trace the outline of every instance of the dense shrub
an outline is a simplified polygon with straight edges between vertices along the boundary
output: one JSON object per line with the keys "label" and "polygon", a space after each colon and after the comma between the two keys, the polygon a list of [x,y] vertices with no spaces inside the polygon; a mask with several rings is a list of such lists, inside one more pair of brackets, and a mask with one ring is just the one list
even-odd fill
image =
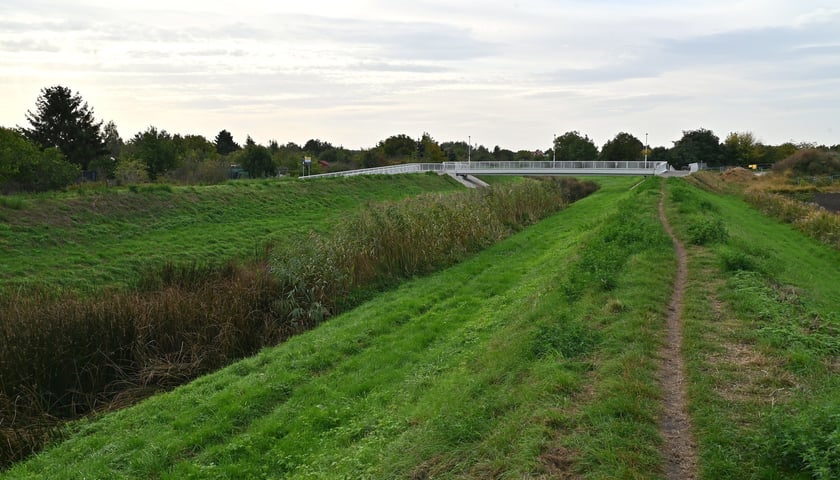
{"label": "dense shrub", "polygon": [[17,191],[41,191],[64,188],[74,182],[79,177],[81,172],[78,166],[67,162],[61,151],[55,148],[49,148],[41,150],[18,132],[0,127],[0,191],[12,192]]}
{"label": "dense shrub", "polygon": [[808,472],[812,478],[823,480],[840,478],[840,398],[822,398],[808,402],[792,413],[786,408],[779,407],[770,415],[765,438],[769,455],[767,460],[782,471],[791,473]]}
{"label": "dense shrub", "polygon": [[121,184],[134,184],[149,182],[149,177],[147,165],[140,160],[127,157],[120,160],[115,167],[115,177]]}
{"label": "dense shrub", "polygon": [[722,243],[726,241],[728,237],[728,231],[722,219],[714,217],[715,218],[695,216],[691,218],[688,223],[687,230],[688,237],[691,243],[697,245],[706,245],[716,243]]}
{"label": "dense shrub", "polygon": [[773,171],[794,176],[821,176],[840,175],[840,156],[837,152],[825,151],[817,149],[803,149],[773,165]]}
{"label": "dense shrub", "polygon": [[215,184],[222,183],[229,179],[229,162],[222,158],[215,158],[201,159],[189,157],[185,159],[175,168],[167,172],[164,176],[165,181],[170,183],[191,184]]}

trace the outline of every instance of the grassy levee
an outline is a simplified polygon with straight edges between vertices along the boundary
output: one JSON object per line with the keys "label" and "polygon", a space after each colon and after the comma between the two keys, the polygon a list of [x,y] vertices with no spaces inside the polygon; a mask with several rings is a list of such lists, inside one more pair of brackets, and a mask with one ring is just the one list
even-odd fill
{"label": "grassy levee", "polygon": [[821,244],[790,226],[763,215],[736,196],[707,192],[678,179],[668,181],[668,213],[674,227],[689,246],[689,283],[684,304],[685,336],[684,348],[689,370],[691,410],[700,450],[702,478],[827,479],[840,477],[840,280],[840,251]]}
{"label": "grassy levee", "polygon": [[658,478],[662,471],[657,424],[660,393],[656,382],[657,356],[676,259],[656,217],[660,181],[651,178],[633,190],[628,190],[638,179],[601,179],[602,189],[570,207],[447,270],[409,282],[276,347],[128,409],[69,425],[67,440],[0,475],[4,478],[511,478],[580,475],[589,478]]}
{"label": "grassy levee", "polygon": [[143,272],[152,272],[169,262],[207,264],[262,255],[265,245],[294,234],[328,230],[342,215],[371,201],[395,200],[425,192],[457,191],[464,188],[446,176],[428,175],[400,175],[326,179],[315,182],[304,182],[296,179],[233,181],[221,185],[176,187],[160,185],[92,190],[80,189],[68,192],[15,196],[14,208],[0,204],[0,292],[31,287],[61,288],[93,294],[109,287],[133,286]]}
{"label": "grassy levee", "polygon": [[68,294],[58,297],[35,294],[0,298],[0,310],[9,314],[0,327],[0,423],[0,443],[8,446],[0,458],[2,464],[22,458],[54,435],[56,421],[73,419],[94,412],[126,406],[162,389],[172,388],[284,340],[354,306],[384,288],[390,288],[411,277],[442,270],[559,210],[598,189],[594,183],[564,179],[522,182],[508,186],[444,194],[430,193],[394,202],[375,202],[335,223],[329,232],[295,237],[272,247],[264,260],[240,264],[229,263],[219,267],[188,266],[163,269],[139,291],[106,292],[91,298]]}

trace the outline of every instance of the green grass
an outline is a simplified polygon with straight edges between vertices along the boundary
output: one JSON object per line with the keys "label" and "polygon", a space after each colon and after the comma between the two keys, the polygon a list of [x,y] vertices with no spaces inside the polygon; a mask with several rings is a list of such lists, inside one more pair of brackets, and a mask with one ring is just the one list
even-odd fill
{"label": "green grass", "polygon": [[[599,179],[602,189],[572,206],[445,271],[410,281],[288,342],[129,409],[70,425],[66,441],[0,475],[4,478],[386,478],[661,478],[663,469],[657,425],[662,397],[656,374],[675,265],[674,252],[655,215],[661,180],[649,179],[630,192],[637,179]],[[706,192],[674,178],[665,185],[669,220],[689,250],[689,283],[684,301],[685,338],[683,347],[688,367],[690,412],[699,449],[701,478],[839,478],[840,386],[839,252],[761,214],[736,197]]]}
{"label": "green grass", "polygon": [[58,419],[71,420],[93,411],[107,409],[112,401],[124,406],[160,390],[169,389],[280,342],[362,302],[365,298],[413,277],[439,271],[564,208],[598,189],[595,183],[564,179],[553,181],[530,181],[499,187],[448,193],[429,193],[393,202],[377,202],[336,222],[328,233],[299,236],[272,247],[269,260],[210,268],[192,265],[167,267],[146,278],[140,291],[104,292],[96,297],[21,295],[0,299],[0,309],[10,313],[8,320],[0,324],[0,343],[8,346],[0,351],[0,416],[4,417],[0,443],[8,446],[0,462],[18,460],[49,438],[45,425]]}
{"label": "green grass", "polygon": [[4,198],[0,211],[0,292],[22,287],[43,286],[91,292],[110,287],[132,286],[144,271],[161,267],[168,262],[205,264],[252,258],[262,254],[265,245],[308,230],[325,231],[346,212],[358,209],[373,201],[394,200],[424,192],[456,191],[463,188],[446,176],[428,175],[404,175],[328,179],[310,183],[294,180],[233,181],[223,185],[178,187],[163,185],[142,186],[132,189],[97,189]]}
{"label": "green grass", "polygon": [[669,184],[669,211],[676,229],[687,240],[692,219],[703,215],[725,226],[729,239],[719,243],[690,248],[689,287],[685,304],[686,326],[685,353],[689,364],[691,406],[700,449],[703,478],[837,478],[840,473],[840,432],[838,362],[840,355],[840,317],[838,313],[840,294],[840,253],[775,220],[766,218],[735,196],[713,194],[672,179]]}
{"label": "green grass", "polygon": [[[598,479],[619,471],[623,477],[655,478],[661,470],[655,422],[659,392],[652,377],[673,262],[652,207],[658,197],[658,180],[630,192],[635,179],[602,179],[602,190],[450,269],[406,284],[283,344],[131,408],[69,427],[69,440],[6,472],[7,478],[517,478],[574,471]],[[625,255],[626,261],[608,264],[617,280],[605,285],[593,274],[570,290],[570,273],[603,264],[591,250],[606,246]],[[623,250],[618,244],[633,238]]]}

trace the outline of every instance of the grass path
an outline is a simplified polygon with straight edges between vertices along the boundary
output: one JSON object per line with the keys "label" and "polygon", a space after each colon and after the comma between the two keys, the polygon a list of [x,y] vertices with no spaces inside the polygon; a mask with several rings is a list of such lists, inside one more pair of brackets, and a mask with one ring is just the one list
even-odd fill
{"label": "grass path", "polygon": [[664,207],[665,194],[664,185],[658,208],[659,216],[665,230],[672,239],[677,258],[677,267],[672,296],[668,307],[667,330],[667,341],[662,350],[662,363],[659,370],[659,377],[664,392],[663,411],[660,422],[660,426],[664,440],[664,453],[666,465],[666,478],[673,480],[694,480],[697,472],[697,453],[687,406],[687,386],[682,347],[683,328],[682,307],[687,282],[688,268],[688,256],[684,245],[675,235],[667,219]]}

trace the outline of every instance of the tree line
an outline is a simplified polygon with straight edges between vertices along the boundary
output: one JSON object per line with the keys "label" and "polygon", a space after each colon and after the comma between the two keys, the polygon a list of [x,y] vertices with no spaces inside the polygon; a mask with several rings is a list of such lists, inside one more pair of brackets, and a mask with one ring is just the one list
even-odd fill
{"label": "tree line", "polygon": [[124,142],[114,122],[97,121],[91,108],[80,95],[63,86],[43,88],[33,111],[28,111],[26,116],[29,126],[15,129],[0,127],[0,192],[39,191],[63,188],[80,179],[97,180],[111,179],[128,184],[155,181],[179,183],[218,183],[233,177],[266,177],[280,174],[299,175],[302,171],[302,160],[307,157],[312,160],[311,173],[383,166],[409,162],[558,160],[563,161],[635,161],[667,162],[678,169],[695,162],[716,166],[772,165],[805,148],[840,151],[840,144],[830,147],[788,142],[777,146],[761,144],[751,132],[732,132],[722,141],[708,129],[687,130],[671,147],[658,146],[652,149],[631,134],[622,131],[599,148],[588,136],[577,131],[569,131],[560,136],[546,149],[512,151],[496,146],[491,150],[482,145],[471,145],[464,141],[438,143],[426,131],[417,139],[405,134],[392,135],[369,149],[352,150],[318,139],[310,139],[301,146],[293,142],[281,144],[274,140],[265,145],[258,144],[248,135],[244,145],[238,144],[228,130],[222,129],[212,141],[200,135],[172,134],[153,125]]}

